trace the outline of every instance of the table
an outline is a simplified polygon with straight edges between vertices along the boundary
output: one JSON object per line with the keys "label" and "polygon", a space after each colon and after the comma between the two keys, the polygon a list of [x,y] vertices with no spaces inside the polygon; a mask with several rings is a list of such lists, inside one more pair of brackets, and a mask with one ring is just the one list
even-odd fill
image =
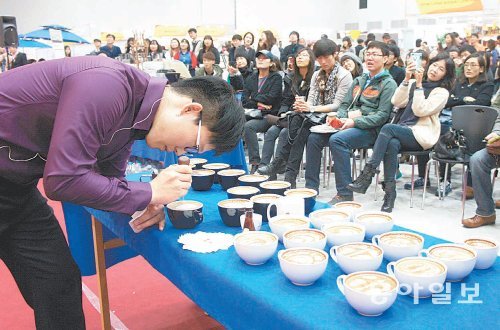
{"label": "table", "polygon": [[[100,222],[152,265],[209,314],[229,329],[322,329],[343,328],[356,329],[376,327],[391,329],[467,328],[481,326],[489,329],[498,326],[497,317],[500,283],[498,277],[500,266],[498,259],[493,267],[487,270],[474,270],[464,282],[469,290],[478,282],[480,290],[478,298],[483,304],[465,304],[458,301],[467,299],[461,296],[461,283],[452,283],[450,305],[432,304],[432,299],[423,299],[416,306],[410,296],[398,296],[395,304],[380,317],[363,317],[353,310],[336,287],[336,279],[342,272],[330,258],[326,273],[314,285],[307,287],[298,287],[290,283],[280,270],[277,254],[262,266],[248,266],[238,257],[233,246],[228,250],[210,254],[200,254],[183,250],[177,239],[182,234],[195,231],[237,233],[241,229],[227,227],[221,222],[217,208],[217,201],[227,198],[219,186],[215,185],[210,192],[189,192],[186,199],[194,199],[204,203],[204,222],[192,230],[180,230],[173,228],[167,217],[167,224],[163,233],[153,227],[135,235],[128,224],[129,216],[85,208]],[[425,248],[446,241],[422,234],[425,239]],[[326,208],[327,204],[317,203],[316,208]],[[385,272],[386,263],[385,259],[380,269]],[[265,223],[262,230],[269,230],[269,226]],[[408,230],[396,226],[393,230]],[[277,249],[284,249],[281,243]]]}

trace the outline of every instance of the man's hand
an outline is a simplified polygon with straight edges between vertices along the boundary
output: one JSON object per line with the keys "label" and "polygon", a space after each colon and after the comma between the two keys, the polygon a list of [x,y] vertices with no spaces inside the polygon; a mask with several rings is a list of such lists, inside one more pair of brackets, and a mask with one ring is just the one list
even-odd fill
{"label": "man's hand", "polygon": [[167,204],[177,200],[186,195],[191,185],[192,179],[191,175],[192,171],[191,167],[187,165],[173,165],[159,173],[157,177],[150,182],[152,190],[152,195],[151,204]]}
{"label": "man's hand", "polygon": [[163,230],[165,226],[165,220],[164,205],[160,204],[150,204],[142,215],[134,220],[132,224],[134,231],[139,232],[146,228],[156,224],[158,224],[160,230]]}
{"label": "man's hand", "polygon": [[422,88],[422,82],[423,78],[424,70],[423,68],[418,68],[420,69],[416,70],[414,75],[415,75],[416,82],[415,84],[416,88]]}
{"label": "man's hand", "polygon": [[410,80],[414,73],[416,69],[416,65],[414,61],[411,59],[409,59],[407,65],[405,72],[405,81],[407,82]]}
{"label": "man's hand", "polygon": [[258,109],[262,110],[266,110],[267,111],[272,109],[272,105],[267,105],[263,103],[259,102],[257,103]]}
{"label": "man's hand", "polygon": [[341,126],[340,130],[344,130],[350,128],[354,128],[355,124],[354,120],[349,118],[347,119],[340,119],[344,121],[344,123],[342,127]]}
{"label": "man's hand", "polygon": [[499,139],[500,139],[500,136],[496,133],[493,132],[489,134],[485,137],[485,139],[487,142],[487,144],[490,144],[494,142]]}
{"label": "man's hand", "polygon": [[303,97],[296,97],[293,107],[296,112],[310,112],[311,110],[308,103],[307,103]]}

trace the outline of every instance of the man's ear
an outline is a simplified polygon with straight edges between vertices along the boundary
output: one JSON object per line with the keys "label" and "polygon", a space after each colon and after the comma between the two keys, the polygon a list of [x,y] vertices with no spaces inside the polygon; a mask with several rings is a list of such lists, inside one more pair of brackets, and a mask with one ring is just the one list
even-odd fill
{"label": "man's ear", "polygon": [[195,102],[191,102],[186,104],[182,107],[181,115],[186,114],[197,114],[203,110],[203,106],[199,103]]}

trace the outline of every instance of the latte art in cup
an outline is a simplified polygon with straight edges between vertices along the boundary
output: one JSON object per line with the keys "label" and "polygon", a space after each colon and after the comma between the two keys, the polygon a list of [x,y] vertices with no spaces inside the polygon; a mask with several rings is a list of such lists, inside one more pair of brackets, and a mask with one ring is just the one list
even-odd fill
{"label": "latte art in cup", "polygon": [[282,254],[282,258],[287,261],[291,263],[303,265],[311,265],[320,263],[324,262],[327,258],[324,254],[318,251],[311,249],[296,249],[286,251]]}
{"label": "latte art in cup", "polygon": [[323,239],[327,236],[323,233],[315,230],[309,230],[305,229],[303,230],[294,230],[286,233],[285,236],[287,239],[302,243],[308,243],[318,241]]}
{"label": "latte art in cup", "polygon": [[221,176],[234,176],[246,174],[244,170],[234,169],[228,169],[226,170],[222,170],[218,172],[218,175]]}
{"label": "latte art in cup", "polygon": [[383,223],[392,221],[391,217],[385,215],[379,214],[365,214],[357,217],[358,221],[362,223]]}
{"label": "latte art in cup", "polygon": [[493,242],[487,240],[481,239],[469,239],[465,241],[466,244],[478,249],[485,248],[492,248],[496,247],[496,244]]}
{"label": "latte art in cup", "polygon": [[240,209],[251,208],[252,204],[250,200],[242,199],[230,199],[219,202],[219,206],[225,208],[231,208]]}
{"label": "latte art in cup", "polygon": [[251,198],[254,203],[269,204],[275,202],[277,202],[275,201],[281,197],[279,195],[275,195],[275,196],[268,194],[264,194],[266,195],[260,195],[262,196],[257,195]]}
{"label": "latte art in cup", "polygon": [[398,284],[394,279],[387,275],[379,274],[372,272],[361,272],[347,277],[345,281],[345,285],[351,289],[358,292],[369,295],[374,295],[382,293],[390,292],[396,288]]}
{"label": "latte art in cup", "polygon": [[392,234],[391,233],[381,236],[380,241],[384,243],[392,246],[401,247],[407,247],[421,244],[422,240],[418,237],[410,234],[402,233],[396,233]]}
{"label": "latte art in cup", "polygon": [[207,160],[202,158],[190,158],[190,164],[195,164],[193,165],[199,164],[203,164],[207,163]]}
{"label": "latte art in cup", "polygon": [[193,202],[188,201],[184,202],[182,201],[180,201],[175,204],[169,204],[171,205],[170,208],[171,208],[178,211],[189,211],[198,209],[202,207],[203,206],[201,203],[193,201]]}
{"label": "latte art in cup", "polygon": [[290,190],[286,192],[285,193],[286,196],[292,196],[296,197],[307,198],[311,197],[316,196],[316,192],[308,189],[299,189],[295,190]]}
{"label": "latte art in cup", "polygon": [[338,226],[329,227],[324,230],[328,232],[330,233],[345,235],[357,234],[362,233],[361,229],[357,227],[348,225],[336,225]]}
{"label": "latte art in cup", "polygon": [[248,235],[243,235],[239,236],[236,240],[239,244],[247,246],[260,246],[267,245],[269,244],[277,241],[276,236],[269,233],[263,232],[258,233],[260,234]]}
{"label": "latte art in cup", "polygon": [[286,219],[280,219],[273,222],[275,225],[280,226],[292,227],[295,226],[302,226],[307,224],[308,223],[304,220],[302,219],[284,218]]}
{"label": "latte art in cup", "polygon": [[267,180],[269,177],[265,175],[259,175],[254,174],[250,175],[244,175],[239,178],[240,181],[249,182],[259,182]]}
{"label": "latte art in cup", "polygon": [[287,182],[273,181],[269,181],[271,182],[266,182],[261,184],[261,187],[267,189],[279,189],[288,188],[290,185],[291,184]]}
{"label": "latte art in cup", "polygon": [[441,274],[445,272],[443,266],[438,263],[428,259],[424,258],[413,258],[401,261],[397,263],[397,270],[401,272],[413,275],[420,276],[433,276]]}
{"label": "latte art in cup", "polygon": [[230,167],[230,165],[222,163],[209,163],[211,164],[207,164],[203,165],[203,168],[208,169],[218,170],[225,169],[229,167]]}
{"label": "latte art in cup", "polygon": [[344,256],[349,257],[355,259],[370,259],[375,258],[381,255],[382,251],[376,247],[372,245],[366,244],[346,244],[338,248],[338,253]]}
{"label": "latte art in cup", "polygon": [[474,258],[475,256],[473,253],[463,248],[456,246],[441,246],[429,250],[429,254],[439,259],[446,260],[466,260]]}
{"label": "latte art in cup", "polygon": [[249,186],[238,186],[236,187],[235,187],[228,189],[228,192],[237,195],[244,195],[258,193],[259,191],[259,189],[255,187]]}
{"label": "latte art in cup", "polygon": [[213,175],[216,173],[212,170],[203,169],[201,170],[193,170],[192,172],[192,176],[206,176]]}

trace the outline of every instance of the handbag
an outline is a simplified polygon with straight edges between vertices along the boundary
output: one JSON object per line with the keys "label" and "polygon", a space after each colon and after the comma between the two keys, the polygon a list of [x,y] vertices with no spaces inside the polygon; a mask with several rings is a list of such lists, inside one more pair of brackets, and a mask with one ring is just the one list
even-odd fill
{"label": "handbag", "polygon": [[326,122],[326,114],[306,113],[301,113],[300,115],[311,124],[314,126],[319,125],[320,125]]}
{"label": "handbag", "polygon": [[467,144],[466,138],[463,134],[463,130],[457,130],[452,129],[441,136],[438,141],[434,148],[434,153],[437,158],[448,160],[453,160],[463,162],[466,154]]}
{"label": "handbag", "polygon": [[288,116],[281,116],[269,115],[264,116],[264,117],[270,125],[275,125],[282,128],[288,128]]}

